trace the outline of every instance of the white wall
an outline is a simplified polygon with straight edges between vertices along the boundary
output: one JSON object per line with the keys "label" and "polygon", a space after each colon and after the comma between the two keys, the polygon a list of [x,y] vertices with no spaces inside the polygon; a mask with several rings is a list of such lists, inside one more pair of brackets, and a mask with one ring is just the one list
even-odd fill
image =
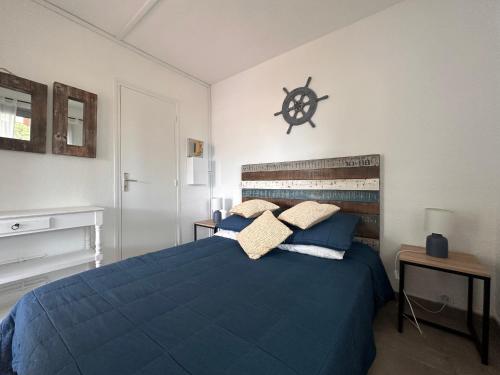
{"label": "white wall", "polygon": [[[494,51],[498,45],[494,32],[494,0],[410,0],[396,5],[212,86],[214,160],[216,167],[214,194],[240,200],[240,165],[252,163],[379,153],[383,155],[382,176],[382,204],[383,238],[381,255],[391,278],[395,253],[401,243],[424,244],[423,208],[437,206],[456,211],[457,227],[450,239],[452,249],[474,253],[493,269],[497,244],[495,219],[499,180],[498,98],[494,76],[500,66]],[[312,78],[311,87],[320,95],[328,94],[331,98],[319,103],[314,120],[318,128],[312,129],[308,124],[293,129],[291,135],[286,135],[287,126],[282,118],[273,116],[281,107],[284,86],[290,89],[303,85],[310,74]],[[448,293],[456,306],[464,307],[466,282],[459,277],[435,274],[424,269],[409,272],[408,290],[413,294],[432,299]]]}
{"label": "white wall", "polygon": [[[105,262],[114,259],[115,214],[114,209],[114,144],[116,128],[115,80],[125,80],[134,85],[178,101],[180,110],[182,238],[184,242],[192,239],[192,222],[208,216],[209,186],[185,186],[185,171],[186,139],[190,137],[208,141],[209,127],[209,89],[204,86],[148,60],[28,0],[1,0],[0,5],[0,67],[5,67],[19,76],[49,85],[48,106],[47,155],[0,150],[0,210],[89,205],[97,205],[106,207],[104,225]],[[98,94],[98,134],[96,159],[51,155],[52,113],[52,85],[54,80]]]}

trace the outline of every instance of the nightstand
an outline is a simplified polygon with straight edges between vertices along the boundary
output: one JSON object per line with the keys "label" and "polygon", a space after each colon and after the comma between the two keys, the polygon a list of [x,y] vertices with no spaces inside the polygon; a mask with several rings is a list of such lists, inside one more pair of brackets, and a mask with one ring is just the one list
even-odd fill
{"label": "nightstand", "polygon": [[[425,248],[411,245],[402,245],[400,256],[399,287],[398,326],[398,331],[403,333],[403,322],[404,316],[413,318],[404,312],[405,302],[403,291],[405,287],[405,270],[406,266],[420,267],[467,277],[468,283],[467,324],[469,333],[457,330],[429,321],[417,317],[419,322],[445,331],[454,334],[470,339],[475,342],[481,356],[481,360],[483,364],[488,364],[489,331],[490,309],[490,301],[491,275],[484,265],[483,266],[474,255],[449,251],[449,258],[440,258],[428,256],[426,254]],[[481,339],[479,339],[473,324],[473,306],[474,279],[478,279],[483,281],[483,306]]]}
{"label": "nightstand", "polygon": [[194,223],[194,241],[197,241],[197,231],[198,227],[208,228],[213,230],[213,234],[217,232],[217,228],[213,220],[211,219],[207,219],[209,220],[204,220],[198,221]]}

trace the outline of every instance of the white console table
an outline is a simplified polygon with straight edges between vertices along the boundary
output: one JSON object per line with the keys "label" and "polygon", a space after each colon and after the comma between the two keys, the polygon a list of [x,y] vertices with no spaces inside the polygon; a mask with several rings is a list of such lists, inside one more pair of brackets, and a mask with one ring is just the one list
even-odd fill
{"label": "white console table", "polygon": [[35,257],[25,259],[21,258],[10,260],[0,265],[0,286],[71,267],[95,261],[96,268],[100,266],[103,258],[101,242],[101,232],[103,221],[103,208],[90,206],[91,207],[75,207],[17,211],[0,211],[0,238],[16,236],[74,228],[91,227],[95,232],[94,245],[91,241],[90,231],[86,232],[85,246],[82,250],[68,253]]}

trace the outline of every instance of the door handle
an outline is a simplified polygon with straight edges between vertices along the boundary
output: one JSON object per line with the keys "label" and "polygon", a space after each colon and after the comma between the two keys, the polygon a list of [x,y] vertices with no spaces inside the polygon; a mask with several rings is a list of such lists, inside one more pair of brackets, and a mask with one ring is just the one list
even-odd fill
{"label": "door handle", "polygon": [[123,191],[125,192],[129,191],[129,183],[132,182],[138,182],[138,180],[136,179],[130,179],[129,177],[129,173],[125,172],[124,171],[123,180]]}

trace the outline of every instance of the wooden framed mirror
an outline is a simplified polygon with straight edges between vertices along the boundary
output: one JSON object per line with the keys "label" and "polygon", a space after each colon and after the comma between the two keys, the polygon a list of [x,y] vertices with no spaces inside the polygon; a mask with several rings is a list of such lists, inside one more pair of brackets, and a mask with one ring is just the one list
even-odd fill
{"label": "wooden framed mirror", "polygon": [[43,84],[39,83],[7,73],[0,72],[0,149],[41,153],[46,153],[47,100],[47,86]]}
{"label": "wooden framed mirror", "polygon": [[97,118],[97,95],[83,90],[60,83],[55,82],[53,89],[53,140],[52,145],[53,153],[74,156],[96,158]]}

